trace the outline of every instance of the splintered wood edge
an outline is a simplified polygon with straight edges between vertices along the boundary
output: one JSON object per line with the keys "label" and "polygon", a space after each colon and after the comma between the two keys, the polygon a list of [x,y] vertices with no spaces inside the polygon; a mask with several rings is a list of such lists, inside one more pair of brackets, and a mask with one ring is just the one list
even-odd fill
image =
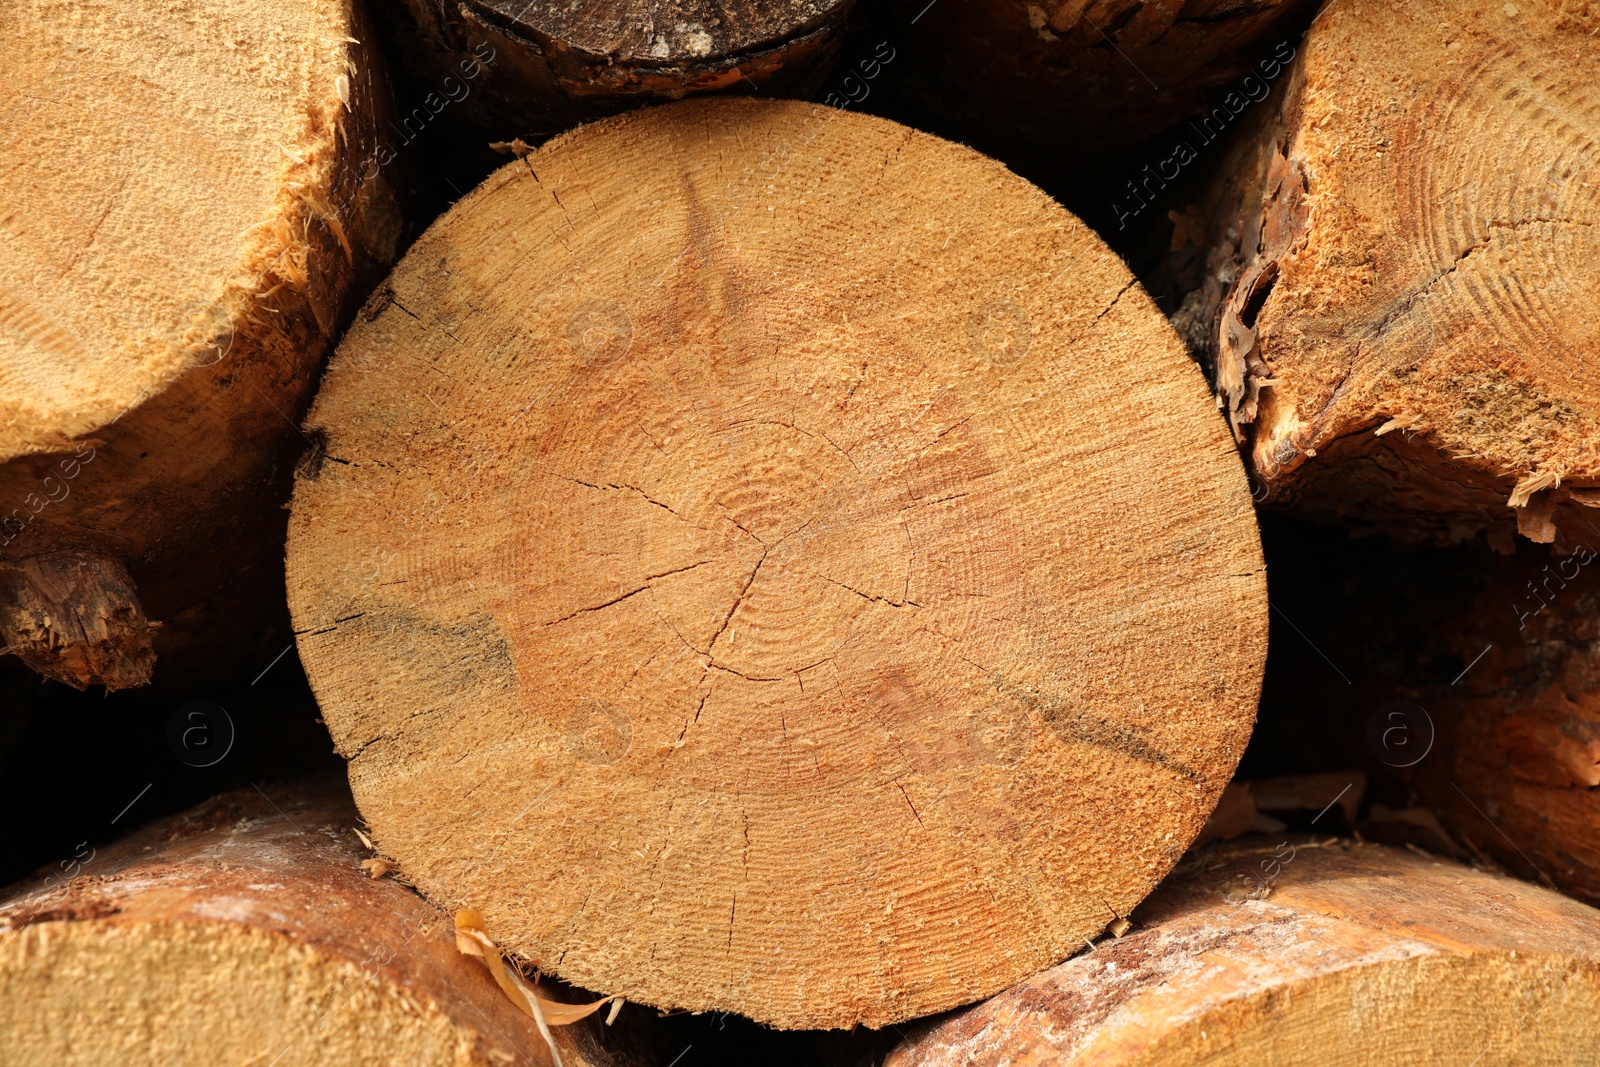
{"label": "splintered wood edge", "polygon": [[[1600,199],[1594,195],[1594,146],[1600,131],[1598,16],[1545,0],[1521,4],[1436,2],[1397,7],[1339,6],[1312,24],[1279,101],[1254,114],[1213,190],[1213,269],[1200,304],[1204,347],[1215,351],[1217,388],[1271,499],[1349,522],[1390,523],[1453,542],[1487,528],[1492,543],[1510,551],[1512,527],[1536,542],[1550,542],[1564,524],[1574,533],[1600,497],[1600,464],[1589,444],[1600,432],[1600,320],[1587,312],[1600,298]],[[1395,38],[1413,42],[1401,53],[1370,45]],[[1217,273],[1218,251],[1230,262],[1225,281]]]}
{"label": "splintered wood edge", "polygon": [[802,104],[715,100],[639,112],[586,127],[499,171],[431,228],[387,282],[389,303],[345,338],[307,424],[327,438],[327,462],[297,485],[288,554],[290,599],[305,666],[374,834],[416,884],[440,903],[482,911],[503,945],[581,985],[664,1007],[733,1010],[783,1027],[881,1025],[974,1000],[1062,958],[1142,900],[1199,830],[1248,739],[1266,645],[1264,578],[1247,484],[1200,375],[1126,267],[1078,221],[992,160],[886,121]]}

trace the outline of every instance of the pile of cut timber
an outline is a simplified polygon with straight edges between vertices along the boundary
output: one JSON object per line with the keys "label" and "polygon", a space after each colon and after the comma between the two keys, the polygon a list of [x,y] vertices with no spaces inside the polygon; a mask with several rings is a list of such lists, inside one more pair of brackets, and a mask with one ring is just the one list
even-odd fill
{"label": "pile of cut timber", "polygon": [[[1600,596],[1590,585],[1600,515],[1600,12],[1578,1],[899,0],[854,14],[850,0],[380,0],[372,17],[354,0],[36,1],[0,24],[7,208],[0,240],[0,655],[0,798],[54,796],[29,816],[66,859],[0,894],[0,1057],[30,1063],[369,1063],[663,1067],[772,1061],[941,1065],[1363,1063],[1562,1064],[1600,1060]],[[202,702],[228,750],[197,767],[184,710]],[[350,783],[299,777],[333,742]],[[7,881],[53,856],[5,848]],[[883,114],[970,139],[996,160]]]}
{"label": "pile of cut timber", "polygon": [[1473,668],[1428,701],[1441,740],[1437,758],[1415,768],[1415,786],[1451,832],[1514,869],[1592,899],[1600,898],[1600,731],[1592,707],[1596,676],[1592,594],[1582,584],[1600,537],[1600,315],[1600,200],[1594,162],[1600,138],[1600,12],[1570,5],[1436,2],[1396,6],[1347,4],[1329,8],[1306,35],[1280,105],[1262,112],[1238,140],[1197,210],[1208,271],[1176,318],[1214,377],[1218,399],[1240,439],[1264,502],[1355,530],[1437,542],[1485,541],[1508,555],[1520,537],[1554,547],[1550,558],[1479,565],[1472,579],[1483,587],[1440,641]]}
{"label": "pile of cut timber", "polygon": [[290,596],[304,664],[377,841],[438,902],[481,910],[513,950],[576,983],[661,1007],[730,1010],[784,1027],[880,1026],[972,1001],[1064,958],[1132,909],[1168,871],[1205,822],[1248,737],[1264,652],[1266,608],[1258,541],[1240,465],[1177,338],[1119,261],[1080,223],[1003,168],[965,149],[883,121],[806,105],[723,100],[679,104],[588,126],[499,171],[422,237],[339,348],[308,421],[329,459],[297,483],[289,544]]}

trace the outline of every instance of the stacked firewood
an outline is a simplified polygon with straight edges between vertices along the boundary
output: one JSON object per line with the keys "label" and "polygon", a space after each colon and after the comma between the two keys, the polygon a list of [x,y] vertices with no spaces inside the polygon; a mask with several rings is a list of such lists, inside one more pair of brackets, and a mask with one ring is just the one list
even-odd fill
{"label": "stacked firewood", "polygon": [[[1,793],[37,781],[115,807],[131,774],[150,784],[97,832],[36,791],[0,897],[0,1043],[18,1063],[680,1064],[760,1060],[867,1064],[1578,1063],[1600,1059],[1600,599],[1590,572],[1600,525],[1600,8],[1571,0],[1276,3],[1163,0],[568,4],[451,0],[217,0],[139,5],[27,5],[2,25],[10,202],[0,260],[0,491]],[[69,771],[55,725],[85,714],[81,690],[136,724],[158,708],[166,761],[147,774],[141,742]]]}

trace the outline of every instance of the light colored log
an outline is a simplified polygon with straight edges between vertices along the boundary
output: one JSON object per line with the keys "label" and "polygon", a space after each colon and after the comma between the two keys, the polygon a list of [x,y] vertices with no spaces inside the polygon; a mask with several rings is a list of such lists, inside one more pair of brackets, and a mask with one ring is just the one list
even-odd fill
{"label": "light colored log", "polygon": [[[173,651],[193,676],[261,655],[254,643],[273,600],[256,592],[259,574],[277,568],[289,469],[307,445],[294,426],[355,292],[395,255],[401,226],[389,171],[374,157],[379,127],[390,111],[383,71],[364,15],[346,0],[128,5],[116,0],[21,5],[0,24],[0,95],[6,114],[0,151],[9,207],[0,220],[0,559],[27,569],[62,552],[112,561],[99,588],[81,587],[41,640],[56,651],[53,674],[79,684],[127,685],[148,670],[97,669],[98,658],[63,620],[118,612],[166,622],[155,638],[157,654]],[[7,598],[0,615],[28,610]]]}
{"label": "light colored log", "polygon": [[1029,1067],[1300,1064],[1359,1065],[1386,1063],[1536,1067],[1594,1062],[1600,1051],[1600,912],[1537,886],[1388,847],[1337,842],[1321,846],[1259,838],[1199,851],[1136,912],[1134,929],[992,999],[916,1031],[886,1060],[886,1067]]}
{"label": "light colored log", "polygon": [[976,153],[885,121],[811,105],[710,99],[589,125],[500,170],[435,225],[386,283],[393,302],[343,341],[307,425],[328,440],[328,461],[297,485],[289,545],[290,593],[303,660],[362,807],[386,853],[432,898],[481,910],[511,949],[581,986],[663,1007],[735,1011],[781,1027],[879,1026],[972,1000],[1059,960],[1146,895],[1199,830],[1243,749],[1258,692],[1267,620],[1257,530],[1236,455],[1182,345],[1114,253],[1039,191]]}
{"label": "light colored log", "polygon": [[1259,115],[1198,212],[1211,226],[1207,275],[1178,316],[1212,368],[1220,400],[1246,447],[1266,499],[1326,519],[1408,537],[1458,541],[1486,533],[1491,544],[1509,552],[1515,532],[1546,543],[1563,527],[1573,536],[1600,499],[1600,318],[1591,311],[1600,299],[1600,168],[1600,13],[1557,1],[1432,0],[1407,5],[1331,4],[1307,32],[1279,106]]}
{"label": "light colored log", "polygon": [[[458,952],[452,919],[391,878],[372,879],[360,866],[366,853],[355,832],[358,816],[342,783],[299,783],[226,794],[102,849],[88,848],[42,877],[14,886],[0,901],[0,1026],[8,1062],[59,1065],[123,1063],[129,1067],[228,1064],[543,1067],[553,1062],[546,1042],[494,983],[481,963]],[[592,1020],[553,1030],[566,1067],[615,1067],[633,1063]]]}

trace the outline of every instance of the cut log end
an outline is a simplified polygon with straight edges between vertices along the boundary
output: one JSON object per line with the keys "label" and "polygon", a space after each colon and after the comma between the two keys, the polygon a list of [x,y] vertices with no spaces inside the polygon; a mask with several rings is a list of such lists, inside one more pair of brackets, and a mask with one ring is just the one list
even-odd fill
{"label": "cut log end", "polygon": [[[14,176],[13,197],[33,209],[13,217],[0,256],[7,288],[0,294],[0,322],[9,329],[1,351],[9,386],[0,398],[0,459],[66,450],[74,439],[108,426],[208,366],[246,362],[262,347],[288,348],[300,326],[332,334],[352,269],[386,239],[387,177],[367,158],[385,102],[381,68],[351,32],[365,29],[361,13],[333,0],[317,0],[304,6],[217,4],[215,32],[194,37],[195,61],[210,77],[158,86],[143,74],[193,31],[190,15],[149,8],[137,33],[116,29],[122,13],[113,3],[89,3],[68,16],[49,8],[32,9],[0,28],[0,42],[15,59],[0,74],[5,95],[30,102],[11,114],[16,133],[2,153]],[[116,43],[78,54],[70,79],[51,76],[63,43],[81,33]],[[278,375],[296,358],[285,353]]]}
{"label": "cut log end", "polygon": [[260,632],[276,615],[272,599],[236,594],[281,556],[281,500],[289,485],[284,453],[348,305],[367,280],[393,260],[401,231],[392,158],[377,151],[392,111],[384,69],[362,4],[335,0],[233,2],[124,9],[113,0],[87,0],[72,7],[36,4],[0,21],[0,95],[14,101],[0,158],[16,208],[0,226],[0,558],[18,560],[64,550],[124,559],[139,580],[139,602],[105,584],[105,608],[80,604],[80,618],[52,615],[3,636],[15,651],[70,684],[140,685],[149,676],[148,638],[137,603],[170,624],[162,654],[187,644],[194,675],[230,675],[257,653],[239,635]]}
{"label": "cut log end", "polygon": [[1124,1067],[1243,1067],[1266,1063],[1455,1063],[1561,1066],[1600,1057],[1600,912],[1533,885],[1382,846],[1257,839],[1199,851],[1135,915],[1134,930],[971,1009],[926,1026],[889,1056],[887,1067],[997,1067],[1001,1064]]}
{"label": "cut log end", "polygon": [[0,650],[14,654],[39,674],[82,690],[92,685],[102,685],[109,691],[148,684],[154,665],[153,637],[156,624],[148,622],[130,577],[119,561],[95,554],[57,553],[19,560],[0,561]]}
{"label": "cut log end", "polygon": [[434,227],[391,278],[395,302],[346,338],[309,420],[339,459],[298,483],[291,526],[289,590],[304,661],[373,832],[410,878],[439,901],[480,910],[516,951],[582,986],[664,1007],[731,1010],[788,1028],[881,1025],[967,1002],[1058,960],[1131,909],[1179,857],[1230,775],[1249,729],[1264,653],[1265,603],[1257,534],[1242,474],[1200,377],[1166,324],[1109,249],[1033,187],[970,151],[880,120],[807,105],[728,100],[676,105],[586,127],[504,168]]}
{"label": "cut log end", "polygon": [[[361,869],[355,810],[343,786],[300,783],[225,795],[108,848],[80,851],[74,861],[0,900],[0,1022],[9,1056],[21,1062],[79,1066],[111,1062],[143,1067],[272,1062],[282,1067],[397,1064],[448,1067],[546,1067],[553,1062],[544,1039],[494,983],[481,963],[458,952],[452,919],[391,879],[372,880]],[[553,1030],[566,1067],[614,1067],[630,1060],[602,1051],[591,1021]]]}
{"label": "cut log end", "polygon": [[[1582,531],[1600,497],[1600,461],[1591,445],[1600,432],[1600,320],[1590,311],[1600,299],[1600,203],[1593,146],[1600,133],[1600,52],[1593,35],[1600,22],[1554,0],[1514,4],[1434,0],[1396,7],[1329,6],[1310,28],[1280,105],[1258,113],[1198,214],[1209,219],[1213,233],[1204,282],[1181,313],[1213,365],[1217,391],[1247,447],[1267,499],[1330,519],[1451,543],[1486,532],[1491,544],[1509,549],[1514,533],[1542,543]],[[1403,53],[1383,46],[1404,39]]]}

